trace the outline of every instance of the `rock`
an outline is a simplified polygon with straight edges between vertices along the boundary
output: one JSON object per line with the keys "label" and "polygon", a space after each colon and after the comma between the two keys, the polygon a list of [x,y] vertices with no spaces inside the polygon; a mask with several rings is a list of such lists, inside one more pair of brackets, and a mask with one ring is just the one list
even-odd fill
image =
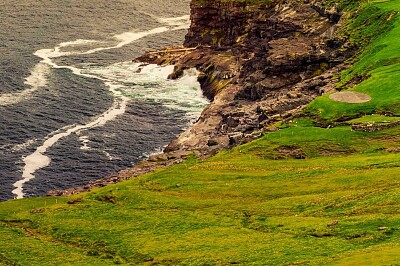
{"label": "rock", "polygon": [[73,199],[69,199],[67,202],[67,204],[73,204],[78,203],[83,201],[83,198],[79,197],[80,198]]}
{"label": "rock", "polygon": [[219,144],[216,140],[212,139],[209,139],[207,143],[208,146],[217,146]]}
{"label": "rock", "polygon": [[264,74],[262,70],[258,70],[253,73],[247,78],[246,79],[250,84],[254,84],[260,81],[265,79],[266,78],[266,74]]}
{"label": "rock", "polygon": [[174,79],[180,77],[185,69],[195,67],[200,73],[198,79],[204,94],[211,102],[203,112],[195,124],[167,146],[162,154],[151,156],[148,161],[133,168],[91,183],[84,187],[60,191],[48,192],[52,195],[69,195],[123,180],[163,167],[180,162],[189,154],[193,153],[201,159],[214,154],[221,149],[231,147],[252,139],[262,130],[267,131],[278,130],[272,125],[277,121],[290,119],[300,113],[303,107],[321,94],[335,91],[335,75],[347,65],[341,64],[354,53],[356,48],[336,33],[342,13],[327,0],[317,1],[270,1],[266,4],[249,4],[245,1],[201,0],[191,0],[191,25],[183,45],[145,54],[133,61],[157,64],[175,64],[175,69],[168,78]]}
{"label": "rock", "polygon": [[39,208],[41,209],[34,209],[30,210],[31,215],[32,214],[38,213],[42,213],[46,210],[43,208]]}
{"label": "rock", "polygon": [[340,222],[336,221],[332,221],[328,223],[327,226],[334,226],[338,224]]}
{"label": "rock", "polygon": [[239,144],[241,139],[243,138],[244,134],[241,132],[235,132],[233,133],[232,133],[228,135],[229,137],[229,145],[234,146]]}
{"label": "rock", "polygon": [[334,221],[330,222],[326,225],[329,226],[334,226],[338,224],[340,222],[338,221]]}
{"label": "rock", "polygon": [[168,79],[170,79],[174,80],[179,78],[183,76],[184,72],[184,67],[180,66],[175,66],[174,69],[173,74],[172,72],[169,76],[168,74]]}

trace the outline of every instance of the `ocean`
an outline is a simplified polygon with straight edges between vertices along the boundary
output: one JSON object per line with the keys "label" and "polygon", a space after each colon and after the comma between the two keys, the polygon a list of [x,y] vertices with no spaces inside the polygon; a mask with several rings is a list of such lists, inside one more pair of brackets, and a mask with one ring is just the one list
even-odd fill
{"label": "ocean", "polygon": [[132,166],[154,153],[159,151],[193,122],[208,103],[202,95],[195,70],[188,70],[183,77],[177,80],[168,80],[167,76],[172,72],[173,66],[164,67],[134,63],[131,60],[148,50],[160,49],[166,46],[181,44],[189,26],[189,0],[119,0],[115,1],[95,0],[78,1],[44,0],[2,0],[0,6],[0,200],[44,195],[49,190],[79,186]]}

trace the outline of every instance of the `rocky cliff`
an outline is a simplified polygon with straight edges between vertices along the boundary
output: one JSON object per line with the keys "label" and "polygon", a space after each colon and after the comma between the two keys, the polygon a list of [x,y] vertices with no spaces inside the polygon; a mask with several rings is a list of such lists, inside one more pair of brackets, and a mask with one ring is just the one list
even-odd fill
{"label": "rocky cliff", "polygon": [[250,4],[246,2],[203,0],[194,0],[191,4],[191,25],[183,46],[189,49],[172,49],[159,53],[149,53],[138,60],[155,63],[171,63],[176,65],[172,78],[178,77],[184,68],[195,67],[201,71],[199,79],[205,95],[213,101],[194,126],[169,145],[165,151],[170,154],[174,152],[185,153],[194,151],[200,155],[206,155],[218,150],[237,144],[257,136],[263,131],[273,129],[273,124],[277,121],[298,115],[300,110],[317,96],[335,89],[333,76],[343,67],[342,62],[352,54],[352,49],[348,49],[344,38],[336,34],[341,22],[342,14],[338,7],[328,5],[322,1],[272,1],[268,3]]}
{"label": "rocky cliff", "polygon": [[49,193],[55,195],[67,195],[122,180],[164,166],[179,162],[187,155],[194,152],[200,157],[207,157],[218,151],[256,138],[266,131],[273,130],[276,122],[297,116],[305,105],[321,94],[335,90],[335,76],[344,66],[343,61],[352,55],[353,48],[347,47],[346,38],[340,37],[337,33],[343,20],[341,10],[322,1],[271,1],[267,3],[254,3],[220,0],[193,0],[191,4],[191,26],[182,47],[173,47],[157,52],[150,52],[135,60],[143,62],[162,64],[175,64],[175,70],[169,78],[177,78],[182,74],[184,69],[195,67],[201,72],[199,78],[204,94],[211,100],[211,104],[202,112],[201,116],[194,125],[166,147],[163,154],[156,155],[134,168],[95,182],[85,187]]}

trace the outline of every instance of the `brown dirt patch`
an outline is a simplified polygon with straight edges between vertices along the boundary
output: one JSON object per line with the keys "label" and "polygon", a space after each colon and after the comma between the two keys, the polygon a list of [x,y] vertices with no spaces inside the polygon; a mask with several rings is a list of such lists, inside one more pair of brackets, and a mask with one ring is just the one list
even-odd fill
{"label": "brown dirt patch", "polygon": [[347,92],[338,92],[330,95],[329,98],[334,101],[349,103],[363,103],[368,102],[372,99],[371,98],[369,95],[357,92],[351,92],[345,91]]}
{"label": "brown dirt patch", "polygon": [[287,146],[283,145],[285,146],[281,146],[273,150],[278,153],[274,156],[273,155],[273,159],[286,159],[290,158],[297,159],[305,159],[307,155],[306,154],[300,147],[296,146]]}

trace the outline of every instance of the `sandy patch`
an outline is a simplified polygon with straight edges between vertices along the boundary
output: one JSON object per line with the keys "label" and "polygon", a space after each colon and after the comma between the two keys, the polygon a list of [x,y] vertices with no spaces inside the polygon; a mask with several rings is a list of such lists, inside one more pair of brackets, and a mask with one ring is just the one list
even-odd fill
{"label": "sandy patch", "polygon": [[363,103],[368,102],[372,99],[371,98],[369,95],[357,92],[351,92],[345,91],[347,92],[338,92],[330,95],[329,98],[334,101],[349,103]]}

